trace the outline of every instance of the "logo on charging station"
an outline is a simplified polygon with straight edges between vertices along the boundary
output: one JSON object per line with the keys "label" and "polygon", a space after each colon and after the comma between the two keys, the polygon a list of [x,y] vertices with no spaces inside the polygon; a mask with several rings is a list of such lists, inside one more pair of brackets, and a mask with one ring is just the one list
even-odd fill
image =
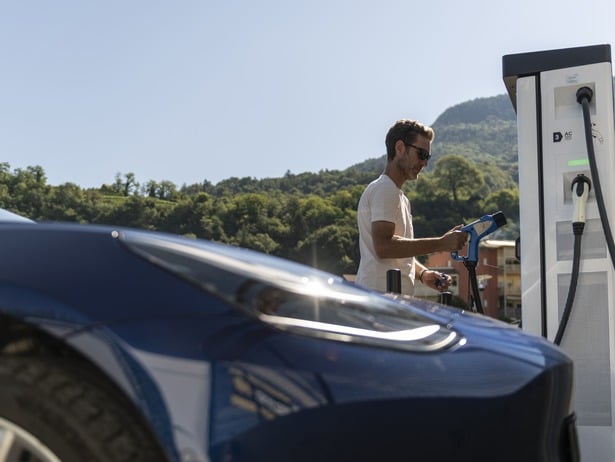
{"label": "logo on charging station", "polygon": [[553,142],[556,143],[560,142],[563,140],[572,140],[572,131],[567,131],[563,134],[560,132],[554,132],[553,135]]}

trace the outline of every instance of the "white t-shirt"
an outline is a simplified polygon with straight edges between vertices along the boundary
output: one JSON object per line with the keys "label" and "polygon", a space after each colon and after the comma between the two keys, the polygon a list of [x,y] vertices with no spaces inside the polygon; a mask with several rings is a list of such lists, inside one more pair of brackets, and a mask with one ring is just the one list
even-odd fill
{"label": "white t-shirt", "polygon": [[388,269],[399,269],[401,273],[401,290],[403,294],[414,295],[414,265],[415,261],[414,257],[406,258],[392,258],[382,259],[377,257],[372,238],[372,222],[379,221],[387,221],[395,224],[394,234],[407,238],[414,238],[410,203],[402,190],[397,187],[390,177],[383,174],[367,186],[360,199],[357,214],[359,234],[360,262],[355,283],[370,288],[386,293],[386,277]]}

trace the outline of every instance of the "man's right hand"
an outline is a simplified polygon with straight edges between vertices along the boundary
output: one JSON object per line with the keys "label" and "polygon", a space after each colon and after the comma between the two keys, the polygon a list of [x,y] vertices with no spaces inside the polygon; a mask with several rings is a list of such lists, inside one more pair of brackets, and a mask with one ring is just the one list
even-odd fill
{"label": "man's right hand", "polygon": [[445,251],[458,251],[462,249],[465,245],[470,235],[466,232],[458,231],[465,225],[461,224],[456,226],[444,234],[441,238],[443,245]]}

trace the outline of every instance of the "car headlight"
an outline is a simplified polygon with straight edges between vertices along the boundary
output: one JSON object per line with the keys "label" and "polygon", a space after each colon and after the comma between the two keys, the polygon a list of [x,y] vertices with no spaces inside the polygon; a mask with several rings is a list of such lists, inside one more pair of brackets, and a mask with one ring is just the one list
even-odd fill
{"label": "car headlight", "polygon": [[451,347],[463,341],[458,334],[448,327],[431,319],[420,311],[407,304],[348,283],[340,278],[304,265],[245,249],[199,240],[131,230],[113,233],[127,248],[155,264],[184,278],[276,328],[298,334],[340,341],[413,351],[433,351]]}

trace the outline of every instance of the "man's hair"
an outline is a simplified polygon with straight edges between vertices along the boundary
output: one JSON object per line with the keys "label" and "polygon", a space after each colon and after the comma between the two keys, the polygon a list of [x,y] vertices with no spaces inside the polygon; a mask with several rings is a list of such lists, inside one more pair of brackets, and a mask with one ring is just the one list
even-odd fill
{"label": "man's hair", "polygon": [[389,130],[386,136],[385,143],[387,151],[387,159],[390,160],[395,157],[395,143],[400,140],[407,144],[413,144],[419,135],[424,137],[431,141],[433,141],[435,135],[432,128],[415,120],[401,119],[396,122]]}

